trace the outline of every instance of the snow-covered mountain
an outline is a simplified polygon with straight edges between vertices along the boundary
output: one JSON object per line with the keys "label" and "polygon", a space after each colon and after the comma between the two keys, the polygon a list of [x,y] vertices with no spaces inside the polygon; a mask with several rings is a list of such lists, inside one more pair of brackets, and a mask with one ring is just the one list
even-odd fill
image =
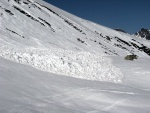
{"label": "snow-covered mountain", "polygon": [[82,51],[88,51],[94,53],[99,53],[103,55],[120,55],[124,56],[128,54],[135,54],[139,56],[150,56],[150,45],[146,41],[141,39],[137,40],[135,37],[128,34],[122,33],[94,23],[77,17],[55,7],[40,0],[4,0],[0,2],[1,16],[1,41],[4,41],[1,45],[10,45],[15,47],[18,46],[22,48],[26,48],[30,47],[37,48],[45,48],[43,49],[52,48],[59,48],[67,50]]}
{"label": "snow-covered mountain", "polygon": [[134,34],[138,37],[139,37],[149,40],[150,40],[150,30],[143,28],[142,29]]}
{"label": "snow-covered mountain", "polygon": [[[18,112],[25,113],[72,113],[76,112],[85,113],[119,113],[123,111],[126,113],[130,112],[135,113],[141,112],[148,113],[150,112],[150,89],[149,84],[150,78],[149,76],[150,72],[149,67],[150,57],[150,42],[146,40],[124,32],[120,32],[120,30],[114,30],[80,18],[45,2],[41,0],[0,0],[0,90],[1,88],[0,97],[0,112],[5,113],[14,113]],[[128,54],[134,54],[138,56],[138,60],[133,62],[125,61],[124,58]]]}

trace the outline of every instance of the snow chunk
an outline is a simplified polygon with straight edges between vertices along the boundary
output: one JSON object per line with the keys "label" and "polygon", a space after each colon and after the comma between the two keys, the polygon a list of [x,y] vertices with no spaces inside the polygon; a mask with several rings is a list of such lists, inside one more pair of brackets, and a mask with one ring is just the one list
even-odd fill
{"label": "snow chunk", "polygon": [[24,64],[32,66],[41,70],[58,74],[70,76],[77,78],[91,80],[104,81],[117,83],[121,83],[121,81],[123,77],[123,75],[119,69],[112,64],[110,59],[100,55],[96,54],[92,54],[88,52],[80,52],[68,51],[59,49],[51,50],[31,49],[16,49],[5,47],[1,47],[0,50],[0,56],[7,59],[18,62]]}

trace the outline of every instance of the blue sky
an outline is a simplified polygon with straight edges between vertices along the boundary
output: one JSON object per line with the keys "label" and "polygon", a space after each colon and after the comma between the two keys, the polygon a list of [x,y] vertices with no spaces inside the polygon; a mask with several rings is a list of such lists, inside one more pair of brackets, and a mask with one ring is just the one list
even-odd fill
{"label": "blue sky", "polygon": [[120,28],[130,33],[134,33],[142,28],[145,28],[150,29],[150,0],[44,0],[47,2],[68,12],[80,17],[97,23],[111,28]]}

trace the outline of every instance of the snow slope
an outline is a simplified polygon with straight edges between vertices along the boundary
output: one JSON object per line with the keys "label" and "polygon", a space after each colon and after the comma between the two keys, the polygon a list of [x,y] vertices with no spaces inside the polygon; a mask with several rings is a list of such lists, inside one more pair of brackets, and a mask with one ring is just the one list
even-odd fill
{"label": "snow slope", "polygon": [[[41,4],[36,1],[24,0],[26,1],[18,0],[20,1],[14,0],[9,1],[1,1],[1,35],[0,52],[1,50],[0,56],[20,63],[30,65],[39,69],[50,72],[58,74],[70,76],[83,79],[105,81],[119,83],[122,81],[123,75],[119,69],[111,64],[111,59],[105,57],[104,58],[105,54],[102,50],[108,47],[102,48],[94,45],[92,41],[88,41],[89,43],[83,41],[83,38],[86,39],[86,35],[90,36],[93,41],[95,37],[97,38],[95,33],[86,27],[88,23],[81,24],[80,22],[82,20],[68,13],[56,8],[53,6],[49,5],[50,8],[47,8],[47,4],[41,1],[44,4],[46,4],[46,6]],[[56,12],[52,11],[56,9]],[[63,15],[57,14],[62,13]],[[49,9],[52,8],[53,10]]]}
{"label": "snow slope", "polygon": [[[149,83],[150,79],[149,74],[150,72],[149,67],[146,68],[142,66],[147,63],[150,59],[142,59],[142,58],[134,63],[130,62],[127,63],[122,59],[120,57],[118,62],[118,58],[114,57],[113,60],[114,63],[121,67],[122,71],[127,75],[124,82],[122,84],[118,84],[106,82],[91,81],[79,79],[77,79],[70,77],[60,76],[55,74],[44,72],[28,66],[17,63],[1,58],[0,59],[0,90],[1,88],[0,95],[0,112],[3,113],[150,113],[150,87]],[[143,68],[142,71],[135,69],[136,68],[131,66],[135,65],[139,68]],[[120,62],[122,61],[126,64],[130,64],[128,67]],[[134,69],[135,71],[129,74],[129,68],[130,70]],[[143,72],[148,74],[142,74]]]}
{"label": "snow slope", "polygon": [[[143,39],[137,38],[133,35],[120,32],[77,17],[51,5],[41,0],[1,0],[0,3],[0,85],[0,112],[5,113],[14,113],[18,112],[25,113],[68,113],[72,112],[89,113],[118,113],[122,112],[127,113],[149,113],[150,98],[150,76],[149,78],[150,72],[149,66],[150,58],[150,42]],[[137,61],[127,61],[123,58],[128,54],[135,54],[139,56]]]}
{"label": "snow slope", "polygon": [[94,53],[99,53],[102,55],[119,55],[123,56],[133,53],[139,56],[149,57],[150,53],[150,47],[149,42],[147,45],[147,41],[143,39],[138,39],[131,35],[124,33],[122,33],[94,23],[77,17],[55,7],[40,0],[0,0],[0,14],[1,12],[0,21],[0,25],[1,41],[0,45],[9,45],[18,48],[25,48],[29,47],[40,48],[47,48],[45,49],[54,48],[59,48],[67,50],[82,51],[86,51]]}
{"label": "snow slope", "polygon": [[111,59],[104,57],[109,55],[120,56],[124,56],[128,54],[135,54],[139,56],[145,57],[149,57],[150,53],[150,46],[148,42],[142,39],[134,40],[135,37],[125,33],[121,33],[112,29],[84,20],[55,7],[40,0],[5,0],[0,2],[0,33],[1,37],[0,40],[1,56],[8,59],[25,64],[31,65],[42,70],[59,74],[81,78],[93,80],[107,81],[119,83],[122,81],[123,75],[119,69],[111,63]]}

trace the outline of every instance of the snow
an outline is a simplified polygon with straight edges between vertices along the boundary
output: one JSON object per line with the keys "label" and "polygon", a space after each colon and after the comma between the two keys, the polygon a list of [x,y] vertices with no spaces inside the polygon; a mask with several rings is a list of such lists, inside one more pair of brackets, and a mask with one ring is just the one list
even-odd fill
{"label": "snow", "polygon": [[[41,0],[22,0],[18,3],[13,0],[8,1],[6,0],[1,0],[0,3],[0,113],[150,113],[150,68],[149,70],[150,64],[150,42],[146,40],[139,38],[129,34],[119,32],[114,30],[80,18],[66,12]],[[134,54],[138,56],[138,59],[133,61],[124,60],[124,57],[128,54]]]}
{"label": "snow", "polygon": [[102,56],[89,53],[85,52],[79,52],[60,50],[56,49],[50,50],[30,49],[25,49],[27,50],[19,49],[21,50],[10,49],[6,47],[2,47],[1,49],[0,47],[0,56],[2,56],[4,58],[24,64],[30,65],[39,69],[50,72],[54,73],[59,74],[70,76],[83,79],[92,80],[107,81],[111,82],[120,83],[123,77],[123,75],[119,69],[117,67],[113,66],[110,59]]}
{"label": "snow", "polygon": [[[124,43],[120,43],[115,37],[121,39],[130,44],[134,43],[142,47],[142,44],[148,47],[150,47],[146,40],[142,39],[137,39],[137,42],[136,42],[131,39],[137,37],[127,34],[121,33],[111,29],[77,17],[59,9],[40,0],[32,1],[28,2],[25,0],[23,0],[29,4],[20,3],[22,4],[17,4],[14,0],[10,0],[10,2],[6,1],[1,1],[0,10],[2,14],[0,18],[1,38],[2,43],[0,43],[0,46],[2,46],[9,43],[17,48],[40,48],[49,49],[54,48],[77,51],[84,51],[92,53],[98,53],[104,56],[109,55],[115,55],[124,56],[128,54],[132,54],[133,53],[139,56],[145,57],[149,57],[145,52],[141,51],[137,48],[132,45],[130,46]],[[11,15],[4,10],[6,9],[15,15]],[[111,40],[106,39],[107,35]],[[26,15],[20,12],[22,11],[27,14]],[[141,44],[137,43],[140,41]],[[80,39],[81,41],[77,40]],[[16,8],[13,7],[18,7]]]}
{"label": "snow", "polygon": [[150,58],[140,57],[137,58],[139,59],[132,61],[134,62],[130,61],[127,61],[125,60],[121,57],[112,57],[112,63],[120,69],[124,75],[124,79],[123,81],[124,83],[129,85],[130,84],[132,86],[136,85],[136,87],[140,88],[145,89],[145,90],[150,88],[149,82],[150,80],[150,76],[149,78],[150,72],[150,68],[149,70],[150,62]]}
{"label": "snow", "polygon": [[[41,71],[27,65],[24,65],[17,63],[1,58],[0,59],[0,87],[1,91],[0,96],[0,112],[5,113],[14,113],[18,112],[25,113],[50,113],[48,112],[57,113],[78,113],[76,112],[85,113],[118,113],[122,112],[127,113],[142,113],[140,112],[149,113],[150,111],[150,90],[149,83],[150,77],[145,75],[143,79],[148,80],[144,82],[139,82],[141,77],[134,75],[126,76],[126,81],[121,84],[112,83],[108,82],[90,81],[88,80],[78,79],[66,76],[62,76],[54,74],[47,72]],[[113,58],[113,62],[118,64],[117,65],[122,65],[121,69],[125,72],[132,67],[128,68],[121,63],[118,62],[118,58]],[[144,67],[143,60],[145,64],[147,60],[141,59],[135,63],[142,67]],[[144,87],[139,87],[135,81],[137,81]],[[125,61],[124,62],[125,64],[129,64]],[[121,58],[120,61],[124,61]],[[124,73],[125,75],[129,73]],[[142,65],[141,63],[142,60]]]}

